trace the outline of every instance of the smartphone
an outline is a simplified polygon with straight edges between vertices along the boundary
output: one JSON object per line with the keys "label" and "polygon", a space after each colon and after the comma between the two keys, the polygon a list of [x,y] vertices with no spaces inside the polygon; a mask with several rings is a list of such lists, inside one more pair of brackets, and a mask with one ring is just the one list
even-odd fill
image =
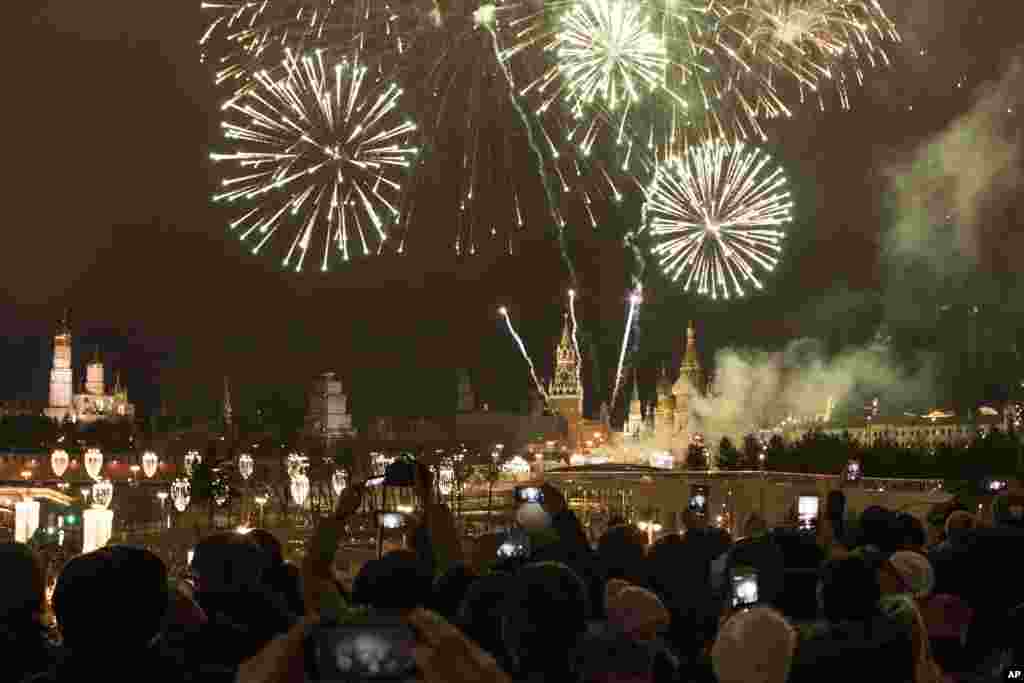
{"label": "smartphone", "polygon": [[407,522],[406,517],[403,513],[397,512],[377,512],[377,524],[387,530],[396,529],[400,529],[405,527]]}
{"label": "smartphone", "polygon": [[315,629],[311,637],[314,643],[316,672],[313,680],[327,683],[363,681],[400,682],[416,680],[416,668],[412,653],[417,641],[411,626],[396,618],[368,617],[357,622],[337,625],[326,625]]}
{"label": "smartphone", "polygon": [[689,511],[701,515],[707,515],[708,491],[706,486],[702,485],[693,485],[691,488],[691,494],[688,506]]}
{"label": "smartphone", "polygon": [[820,500],[818,496],[799,496],[797,503],[797,514],[799,529],[810,530],[816,528],[819,512]]}
{"label": "smartphone", "polygon": [[381,476],[368,479],[365,484],[366,487],[378,487],[384,484],[385,480],[385,476]]}
{"label": "smartphone", "polygon": [[752,570],[747,570],[743,572],[732,575],[732,604],[733,608],[742,608],[751,606],[757,603],[759,599],[758,592],[758,579],[757,572]]}
{"label": "smartphone", "polygon": [[517,486],[514,490],[515,501],[519,503],[543,503],[544,500],[542,488],[534,486]]}

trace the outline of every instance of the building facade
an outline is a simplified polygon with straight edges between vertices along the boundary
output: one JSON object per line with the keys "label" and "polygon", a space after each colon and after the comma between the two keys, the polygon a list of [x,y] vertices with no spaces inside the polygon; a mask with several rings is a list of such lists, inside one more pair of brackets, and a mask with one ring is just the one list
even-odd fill
{"label": "building facade", "polygon": [[49,388],[49,404],[43,413],[52,420],[88,423],[111,419],[134,419],[135,408],[128,398],[127,392],[117,378],[112,392],[107,392],[105,382],[105,369],[98,348],[92,361],[87,364],[82,390],[78,393],[73,392],[73,369],[72,336],[69,322],[66,315],[58,326],[54,339],[54,349]]}
{"label": "building facade", "polygon": [[342,383],[333,372],[328,372],[315,379],[307,397],[306,431],[309,436],[330,441],[354,437],[355,433],[347,404],[347,397],[344,392]]}
{"label": "building facade", "polygon": [[785,431],[785,437],[790,441],[796,441],[810,431],[815,430],[834,436],[848,435],[850,439],[864,445],[882,442],[895,444],[902,447],[936,447],[944,444],[957,445],[966,443],[992,429],[1004,429],[1008,427],[1006,417],[995,410],[983,408],[971,417],[958,416],[952,411],[934,410],[925,415],[901,415],[897,416],[873,415],[868,419],[854,419],[842,422],[832,421],[818,423],[812,426],[798,426]]}

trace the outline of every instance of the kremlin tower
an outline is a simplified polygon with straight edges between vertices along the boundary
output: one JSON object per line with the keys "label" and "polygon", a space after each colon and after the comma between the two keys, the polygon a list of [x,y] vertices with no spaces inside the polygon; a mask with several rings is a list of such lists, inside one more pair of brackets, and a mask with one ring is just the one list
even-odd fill
{"label": "kremlin tower", "polygon": [[683,438],[684,447],[688,446],[689,417],[691,409],[690,402],[692,397],[701,393],[704,388],[704,375],[697,352],[696,341],[696,332],[692,320],[688,326],[686,337],[686,345],[678,379],[672,388],[672,393],[674,397],[674,423],[673,428],[675,436]]}
{"label": "kremlin tower", "polygon": [[554,379],[549,383],[548,396],[550,407],[567,420],[568,428],[568,440],[571,451],[575,452],[579,444],[579,435],[582,419],[582,390],[579,379],[580,362],[572,342],[568,316],[566,316],[560,341],[555,352]]}

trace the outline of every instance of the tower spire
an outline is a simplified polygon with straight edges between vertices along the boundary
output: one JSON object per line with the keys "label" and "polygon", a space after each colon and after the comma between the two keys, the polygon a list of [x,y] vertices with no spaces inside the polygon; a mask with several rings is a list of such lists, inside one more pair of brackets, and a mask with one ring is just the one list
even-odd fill
{"label": "tower spire", "polygon": [[549,395],[553,397],[582,397],[582,391],[579,383],[577,370],[579,363],[572,341],[570,327],[569,316],[565,315],[561,339],[556,349],[554,378],[550,384]]}
{"label": "tower spire", "polygon": [[233,411],[231,399],[229,380],[225,374],[224,379],[223,404],[223,417],[226,425],[231,425],[232,423]]}
{"label": "tower spire", "polygon": [[63,316],[58,323],[57,330],[57,335],[70,335],[71,328],[70,319],[70,308],[65,307]]}

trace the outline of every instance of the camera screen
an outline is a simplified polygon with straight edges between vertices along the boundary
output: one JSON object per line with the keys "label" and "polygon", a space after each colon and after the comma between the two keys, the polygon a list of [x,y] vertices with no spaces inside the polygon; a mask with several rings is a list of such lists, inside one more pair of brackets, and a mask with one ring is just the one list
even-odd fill
{"label": "camera screen", "polygon": [[708,498],[707,487],[697,485],[692,487],[689,503],[689,511],[703,515],[707,514],[707,508]]}
{"label": "camera screen", "polygon": [[803,529],[812,529],[817,521],[819,510],[819,498],[816,496],[799,496],[797,513],[799,526]]}
{"label": "camera screen", "polygon": [[532,503],[539,503],[543,502],[543,491],[538,487],[524,487],[516,489],[516,498],[519,502]]}
{"label": "camera screen", "polygon": [[732,601],[733,607],[741,607],[755,604],[758,600],[758,584],[757,575],[752,573],[733,576],[732,581],[733,594]]}
{"label": "camera screen", "polygon": [[332,627],[321,632],[318,638],[319,680],[327,682],[342,681],[414,681],[416,668],[412,653],[415,645],[415,636],[410,627],[402,624],[365,624]]}

